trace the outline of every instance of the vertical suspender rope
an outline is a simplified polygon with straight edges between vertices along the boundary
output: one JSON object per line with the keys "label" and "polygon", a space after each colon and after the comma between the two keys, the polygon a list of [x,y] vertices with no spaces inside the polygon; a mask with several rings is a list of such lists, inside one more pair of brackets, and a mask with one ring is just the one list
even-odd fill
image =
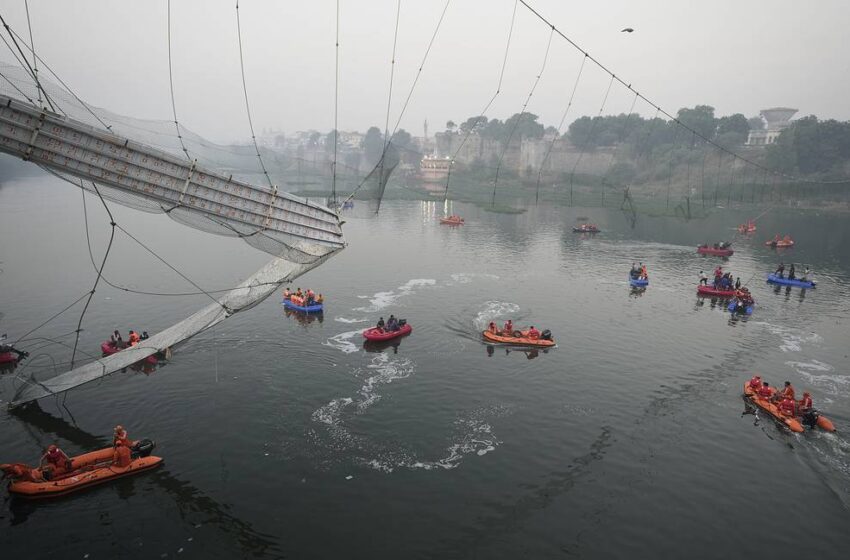
{"label": "vertical suspender rope", "polygon": [[386,157],[390,141],[388,128],[389,124],[393,86],[398,33],[400,16],[401,0],[397,0],[397,9],[391,63],[387,108],[385,122],[385,128],[378,180],[379,190],[377,203],[376,214],[379,212],[385,186],[380,186],[384,181],[384,173]]}
{"label": "vertical suspender rope", "polygon": [[335,80],[334,103],[334,147],[332,169],[332,198],[334,210],[338,213],[340,210],[337,205],[336,183],[337,179],[338,136],[339,132],[338,127],[338,104],[339,82],[339,33],[340,11],[340,1],[336,0],[336,23],[335,46]]}
{"label": "vertical suspender rope", "polygon": [[[504,56],[496,91],[487,103],[483,109],[477,116],[482,117],[493,103],[500,92],[509,52],[516,17],[516,13],[519,0],[515,0]],[[464,137],[450,159],[446,180],[446,185],[444,193],[444,200],[447,200],[452,170],[457,156],[472,133],[481,121],[478,117],[475,123],[466,133]]]}
{"label": "vertical suspender rope", "polygon": [[541,163],[537,178],[535,201],[536,205],[539,201],[539,195],[541,176],[544,167],[550,155],[556,141],[561,133],[562,128],[573,102],[576,91],[584,69],[587,58],[587,56],[583,56],[579,71],[576,77],[568,103],[558,125],[557,134],[553,136],[553,138],[549,145],[546,153]]}
{"label": "vertical suspender rope", "polygon": [[521,110],[510,131],[506,142],[498,161],[495,173],[491,205],[495,203],[495,198],[501,166],[505,155],[510,146],[511,140],[523,117],[526,113],[527,107],[545,70],[548,59],[552,41],[554,34],[554,28],[551,28],[541,67],[535,79],[531,89],[522,106]]}
{"label": "vertical suspender rope", "polygon": [[611,158],[601,181],[601,206],[605,207],[605,189],[610,173],[615,161],[619,147],[625,140],[630,119],[634,113],[634,109],[638,96],[636,91],[622,129],[619,140],[612,151]]}
{"label": "vertical suspender rope", "polygon": [[[176,111],[176,106],[174,90],[172,63],[171,28],[171,0],[167,0],[167,36],[168,58],[169,81],[172,110],[174,122],[178,138],[182,149],[188,160],[193,161],[184,143],[179,124]],[[192,174],[190,170],[189,177],[190,179]],[[182,201],[183,196],[179,197]],[[188,187],[188,178],[187,185]],[[194,162],[193,167],[194,170]]]}
{"label": "vertical suspender rope", "polygon": [[[27,20],[28,29],[30,40],[30,45],[34,53],[35,47],[33,36],[29,9],[28,6],[28,0],[24,0]],[[36,80],[37,85],[39,83],[38,76],[38,67],[37,60],[34,56],[33,61],[33,74]],[[41,92],[41,88],[37,87],[38,102],[40,106],[42,102]]]}
{"label": "vertical suspender rope", "polygon": [[592,119],[590,131],[582,149],[577,158],[570,175],[570,206],[573,206],[573,196],[574,178],[578,167],[587,148],[588,148],[598,121],[601,120],[601,115],[607,102],[614,80],[613,74],[612,77],[608,84],[597,118]]}

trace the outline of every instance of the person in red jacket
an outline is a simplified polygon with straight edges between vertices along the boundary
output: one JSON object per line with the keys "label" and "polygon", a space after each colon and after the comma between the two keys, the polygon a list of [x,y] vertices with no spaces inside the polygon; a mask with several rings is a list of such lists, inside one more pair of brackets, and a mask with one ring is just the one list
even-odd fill
{"label": "person in red jacket", "polygon": [[795,403],[793,399],[787,398],[783,398],[778,405],[779,411],[784,415],[789,417],[793,417],[795,412]]}
{"label": "person in red jacket", "polygon": [[812,399],[809,392],[804,392],[802,399],[798,401],[798,409],[801,414],[805,414],[813,409],[813,404]]}
{"label": "person in red jacket", "polygon": [[771,387],[770,387],[768,382],[764,382],[762,386],[758,391],[758,395],[763,398],[768,399],[772,398],[776,391]]}
{"label": "person in red jacket", "polygon": [[113,454],[113,465],[123,468],[125,468],[129,466],[132,460],[130,448],[124,444],[122,440],[116,442]]}
{"label": "person in red jacket", "polygon": [[760,375],[754,375],[749,382],[749,387],[754,391],[758,391],[762,387],[763,383]]}
{"label": "person in red jacket", "polygon": [[511,319],[508,319],[504,324],[503,329],[502,331],[504,335],[509,336],[511,336],[513,332],[513,324]]}
{"label": "person in red jacket", "polygon": [[46,450],[40,461],[40,466],[51,474],[44,478],[49,479],[57,475],[71,470],[72,466],[72,460],[57,446],[51,443]]}
{"label": "person in red jacket", "polygon": [[795,390],[789,381],[785,381],[783,389],[779,393],[774,396],[774,401],[779,401],[785,399],[791,399],[793,402],[795,399]]}
{"label": "person in red jacket", "polygon": [[540,333],[534,326],[530,326],[529,330],[527,331],[527,335],[529,339],[535,340],[539,339],[540,335]]}

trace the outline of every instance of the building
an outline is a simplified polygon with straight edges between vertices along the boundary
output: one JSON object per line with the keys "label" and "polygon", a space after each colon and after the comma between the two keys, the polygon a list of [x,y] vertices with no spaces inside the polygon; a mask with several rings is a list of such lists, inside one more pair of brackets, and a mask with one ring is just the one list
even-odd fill
{"label": "building", "polygon": [[443,183],[447,178],[451,164],[450,158],[446,157],[440,157],[424,156],[420,163],[420,177],[424,183]]}
{"label": "building", "polygon": [[775,143],[782,131],[791,125],[790,119],[799,110],[790,108],[777,107],[760,111],[760,115],[767,124],[766,128],[761,130],[750,130],[746,144],[749,146],[765,146]]}

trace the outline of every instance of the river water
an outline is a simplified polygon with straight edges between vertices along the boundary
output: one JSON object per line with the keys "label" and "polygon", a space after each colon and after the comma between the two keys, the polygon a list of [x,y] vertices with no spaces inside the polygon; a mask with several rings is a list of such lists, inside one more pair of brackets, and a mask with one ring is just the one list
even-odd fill
{"label": "river water", "polygon": [[[0,461],[36,462],[43,446],[55,442],[71,455],[108,444],[112,426],[121,422],[133,436],[154,438],[163,468],[55,501],[33,504],[4,497],[0,512],[2,557],[121,558],[519,558],[633,558],[844,557],[850,541],[850,390],[847,280],[850,233],[848,217],[774,208],[765,214],[751,240],[734,236],[733,226],[767,209],[718,210],[702,221],[638,216],[636,223],[614,209],[530,207],[523,214],[496,214],[458,203],[451,208],[468,220],[463,227],[441,226],[442,202],[385,202],[379,219],[351,219],[345,228],[350,247],[294,284],[324,293],[327,311],[319,319],[284,313],[278,295],[177,348],[171,361],[150,371],[132,369],[15,413],[0,410]],[[6,182],[0,188],[0,330],[15,340],[85,293],[93,281],[80,191],[51,178],[39,177]],[[110,205],[117,222],[205,289],[230,288],[269,258],[239,241],[200,233],[161,217]],[[164,296],[129,293],[100,284],[86,315],[79,348],[93,355],[113,328],[159,331],[208,303],[206,296]],[[839,432],[792,434],[745,411],[740,387],[754,373],[812,391],[816,405],[836,423]],[[120,231],[104,274],[114,284],[148,292],[190,292],[195,289]],[[28,337],[31,358],[0,378],[3,402],[10,400],[19,374],[47,378],[68,362],[80,305]],[[722,263],[751,287],[758,305],[752,317],[732,317],[722,306],[694,295],[699,273]],[[489,319],[551,329],[559,345],[545,352],[489,346],[479,339]],[[359,331],[391,313],[409,320],[414,333],[393,347],[365,348]],[[820,282],[815,290],[773,289],[763,281],[779,260],[808,263]],[[98,200],[86,197],[94,259],[100,261],[111,228]],[[697,243],[734,238],[735,255],[726,261],[694,254]],[[630,290],[626,272],[634,260],[647,263],[652,284],[643,293]],[[775,233],[791,233],[798,247],[779,255],[761,244]],[[585,215],[605,230],[596,236],[573,234],[570,227]]]}

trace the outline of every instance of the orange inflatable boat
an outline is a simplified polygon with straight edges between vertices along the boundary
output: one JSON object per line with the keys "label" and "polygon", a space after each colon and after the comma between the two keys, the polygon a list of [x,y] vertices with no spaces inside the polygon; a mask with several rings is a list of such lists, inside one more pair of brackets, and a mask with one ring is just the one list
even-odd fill
{"label": "orange inflatable boat", "polygon": [[49,468],[32,468],[21,463],[0,465],[3,475],[11,479],[8,486],[10,493],[21,497],[37,499],[61,496],[119,478],[136,474],[155,468],[164,462],[162,458],[150,455],[155,443],[150,440],[142,440],[133,447],[129,465],[121,467],[113,463],[113,448],[111,447],[76,456],[71,458],[71,469],[63,473],[53,475]]}
{"label": "orange inflatable boat", "polygon": [[549,332],[544,330],[540,338],[533,339],[527,336],[527,331],[515,331],[511,334],[495,334],[486,329],[482,334],[485,340],[489,342],[496,343],[527,346],[548,347],[553,347],[556,343],[551,337],[543,338]]}
{"label": "orange inflatable boat", "polygon": [[804,425],[810,429],[816,426],[826,431],[835,432],[834,424],[826,417],[816,412],[813,415],[812,422],[798,416],[791,417],[783,414],[779,409],[777,405],[762,397],[757,395],[747,381],[744,385],[744,394],[751,402],[772,416],[777,422],[786,426],[792,431],[800,433],[805,431]]}

